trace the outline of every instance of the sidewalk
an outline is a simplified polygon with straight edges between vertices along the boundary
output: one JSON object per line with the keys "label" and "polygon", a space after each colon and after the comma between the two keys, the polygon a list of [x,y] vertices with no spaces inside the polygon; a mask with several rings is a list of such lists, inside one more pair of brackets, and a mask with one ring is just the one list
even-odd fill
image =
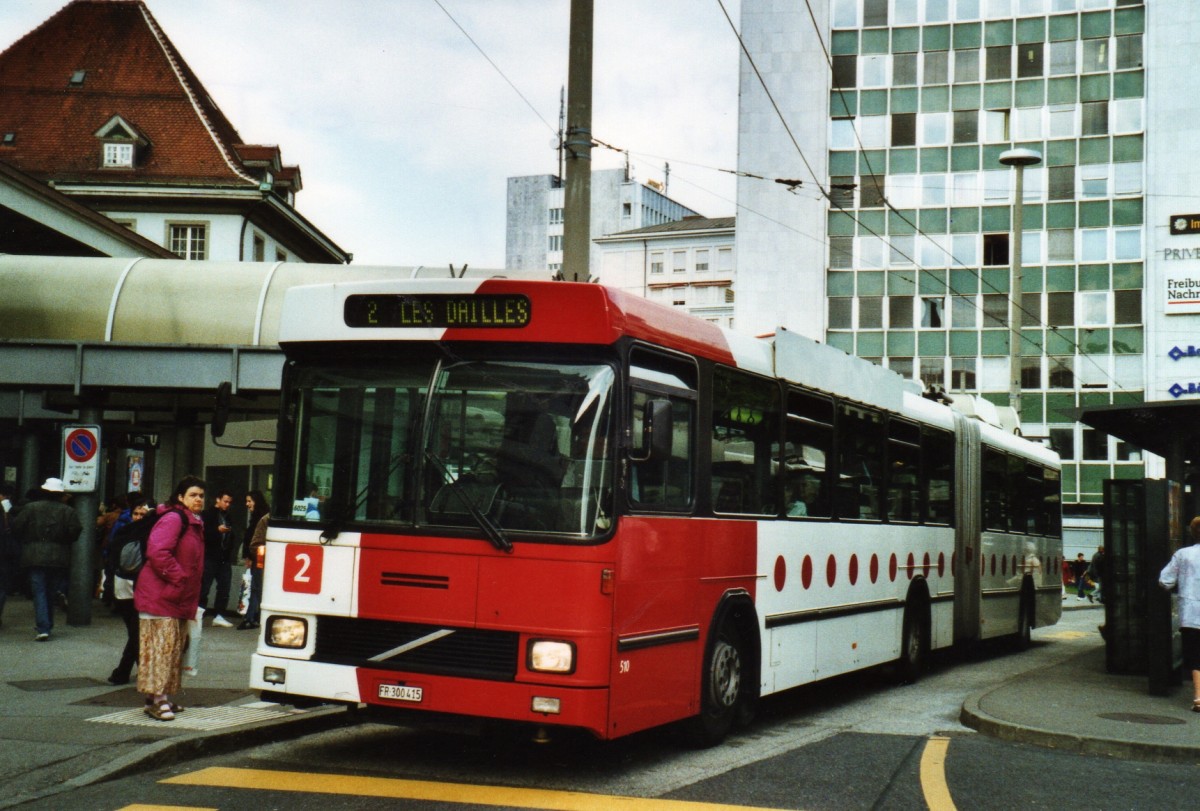
{"label": "sidewalk", "polygon": [[126,636],[124,623],[97,600],[93,604],[91,625],[75,627],[66,624],[66,611],[55,609],[55,629],[49,642],[34,642],[33,605],[27,598],[9,596],[0,626],[0,762],[1,808],[145,768],[297,736],[347,722],[347,712],[338,706],[302,712],[260,701],[248,688],[250,657],[256,646],[258,632],[204,626],[197,676],[184,678],[184,690],[175,700],[186,708],[172,723],[152,720],[142,712],[143,699],[133,684],[115,688],[106,681],[120,657]]}
{"label": "sidewalk", "polygon": [[[1191,711],[1192,688],[1189,679],[1166,696],[1149,695],[1147,675],[1114,675],[1107,673],[1104,642],[1097,635],[1095,643],[1070,659],[1048,667],[1029,671],[968,698],[961,709],[960,722],[993,737],[1093,755],[1162,762],[1200,763],[1200,715]],[[1069,610],[1089,610],[1098,625],[1104,622],[1103,606],[1085,603],[1079,606],[1072,597],[1063,607]]]}
{"label": "sidewalk", "polygon": [[[185,678],[185,690],[176,699],[188,709],[170,723],[146,718],[134,686],[114,687],[105,681],[117,661],[126,636],[123,623],[96,601],[91,626],[69,627],[59,615],[51,642],[34,642],[32,603],[23,598],[9,598],[0,629],[0,786],[0,808],[148,768],[294,737],[352,722],[344,708],[328,707],[304,712],[259,701],[246,687],[257,632],[204,627],[198,676]],[[1169,697],[1149,696],[1145,676],[1112,676],[1105,672],[1104,646],[1097,635],[1095,642],[1064,662],[1023,673],[968,698],[961,709],[961,723],[994,737],[1084,753],[1132,759],[1200,763],[1200,714],[1190,712],[1190,687],[1182,685]],[[1069,601],[1068,610],[1085,610],[1103,622],[1101,607]]]}

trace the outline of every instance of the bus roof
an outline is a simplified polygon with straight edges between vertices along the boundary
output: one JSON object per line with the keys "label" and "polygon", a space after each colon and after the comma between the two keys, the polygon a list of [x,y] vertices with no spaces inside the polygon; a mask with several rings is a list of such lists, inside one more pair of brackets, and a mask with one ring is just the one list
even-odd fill
{"label": "bus roof", "polygon": [[496,279],[453,279],[354,281],[294,287],[285,294],[278,341],[286,351],[288,344],[304,342],[378,341],[470,341],[608,345],[625,336],[765,374],[773,374],[770,343],[737,333],[627,292],[597,284]]}

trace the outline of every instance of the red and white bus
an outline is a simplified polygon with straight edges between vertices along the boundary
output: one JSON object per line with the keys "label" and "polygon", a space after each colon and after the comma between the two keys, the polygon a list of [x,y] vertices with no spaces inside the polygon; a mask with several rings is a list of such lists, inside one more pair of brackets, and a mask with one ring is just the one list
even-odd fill
{"label": "red and white bus", "polygon": [[262,636],[252,666],[252,686],[281,703],[344,702],[432,718],[443,714],[584,729],[605,740],[681,720],[699,742],[712,743],[752,715],[760,697],[831,676],[890,662],[912,678],[929,650],[1005,634],[1027,639],[1031,627],[1056,623],[1061,613],[1059,463],[1049,450],[921,396],[919,386],[875,365],[785,331],[768,341],[743,336],[600,284],[490,280],[356,282],[293,288],[285,298],[279,339],[286,355],[273,516],[267,540]]}

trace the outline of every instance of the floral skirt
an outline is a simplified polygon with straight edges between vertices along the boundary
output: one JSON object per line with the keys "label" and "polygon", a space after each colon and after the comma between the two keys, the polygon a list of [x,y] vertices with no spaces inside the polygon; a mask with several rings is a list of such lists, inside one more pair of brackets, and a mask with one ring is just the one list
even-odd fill
{"label": "floral skirt", "polygon": [[188,641],[187,621],[173,618],[143,618],[139,622],[139,639],[140,643],[137,682],[137,691],[149,695],[167,695],[179,692],[181,685],[182,656]]}

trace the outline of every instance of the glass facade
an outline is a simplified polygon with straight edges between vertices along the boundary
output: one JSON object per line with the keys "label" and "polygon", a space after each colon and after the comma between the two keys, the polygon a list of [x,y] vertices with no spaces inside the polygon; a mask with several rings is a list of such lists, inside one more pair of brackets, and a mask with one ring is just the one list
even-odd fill
{"label": "glass facade", "polygon": [[1145,6],[1123,0],[831,0],[829,42],[833,65],[828,134],[830,183],[839,186],[828,212],[827,342],[924,382],[1007,405],[1010,341],[1008,306],[1014,171],[1000,164],[1000,153],[1016,147],[1037,150],[1044,160],[1024,170],[1021,324],[1022,423],[1025,435],[1050,437],[1063,458],[1064,503],[1100,503],[1103,479],[1142,476],[1141,453],[1074,423],[1079,407],[1137,402],[1144,398],[1144,275],[1145,79],[1142,61]]}

